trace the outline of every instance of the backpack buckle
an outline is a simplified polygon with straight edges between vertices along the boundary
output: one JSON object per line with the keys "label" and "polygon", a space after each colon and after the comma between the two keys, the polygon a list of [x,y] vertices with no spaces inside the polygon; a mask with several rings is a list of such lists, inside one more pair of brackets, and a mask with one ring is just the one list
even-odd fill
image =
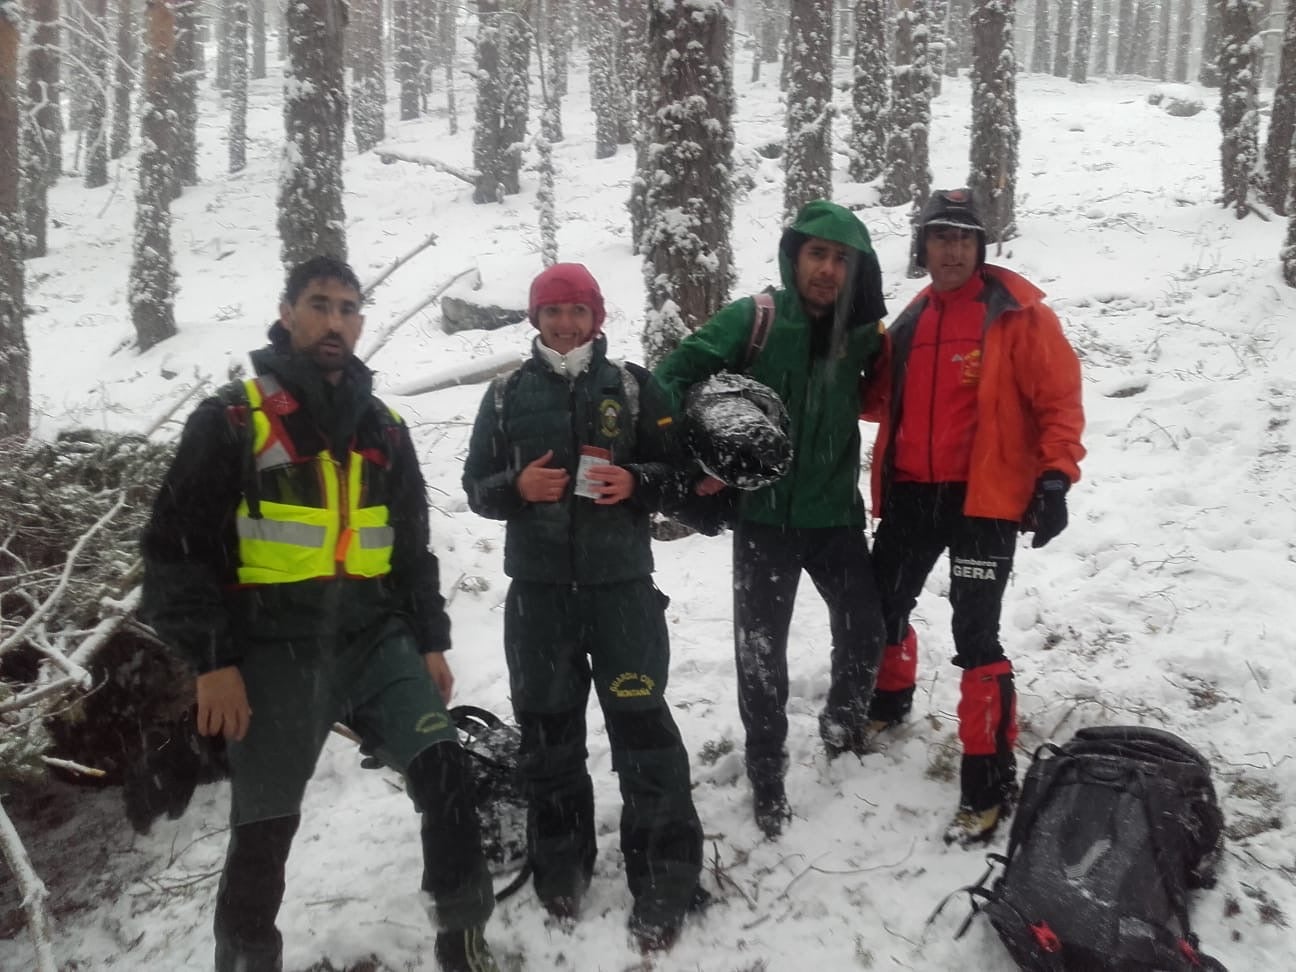
{"label": "backpack buckle", "polygon": [[1046,922],[1041,922],[1030,925],[1030,930],[1041,950],[1049,954],[1055,954],[1061,951],[1063,945],[1056,933],[1050,928]]}

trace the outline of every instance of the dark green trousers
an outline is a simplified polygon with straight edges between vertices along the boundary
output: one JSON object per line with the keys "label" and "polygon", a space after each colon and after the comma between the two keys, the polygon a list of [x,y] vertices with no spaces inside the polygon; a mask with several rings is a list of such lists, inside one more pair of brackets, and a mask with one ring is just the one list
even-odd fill
{"label": "dark green trousers", "polygon": [[646,579],[622,583],[581,587],[514,581],[506,598],[505,645],[515,715],[522,733],[520,772],[529,804],[528,837],[537,893],[543,900],[580,893],[589,880],[596,854],[592,784],[586,766],[586,708],[591,685],[602,708],[622,797],[621,844],[637,919],[652,924],[679,923],[688,907],[701,870],[702,831],[692,800],[688,756],[664,696],[670,662],[664,596]]}
{"label": "dark green trousers", "polygon": [[252,711],[247,737],[228,746],[232,788],[231,837],[217,899],[215,922],[217,972],[279,972],[282,948],[275,920],[285,889],[284,872],[304,793],[332,724],[343,721],[361,736],[363,747],[406,776],[408,790],[422,816],[421,838],[424,866],[422,888],[432,899],[431,915],[439,927],[454,929],[483,924],[493,909],[493,885],[481,850],[479,827],[465,758],[445,705],[405,624],[394,622],[371,637],[332,642],[280,642],[251,644],[240,666]]}

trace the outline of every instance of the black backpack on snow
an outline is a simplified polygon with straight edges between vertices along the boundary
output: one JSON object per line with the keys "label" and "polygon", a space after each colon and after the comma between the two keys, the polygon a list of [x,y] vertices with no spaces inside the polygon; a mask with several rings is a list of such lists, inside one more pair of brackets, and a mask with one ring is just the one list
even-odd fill
{"label": "black backpack on snow", "polygon": [[1208,763],[1195,749],[1171,733],[1145,726],[1083,728],[1064,746],[1046,744],[1037,750],[1025,779],[1005,855],[991,855],[1004,869],[991,888],[973,887],[974,911],[983,911],[1021,969],[1036,972],[1182,972],[1225,969],[1220,963],[1200,953],[1187,917],[1188,890],[1213,884],[1213,865],[1220,849],[1223,825]]}
{"label": "black backpack on snow", "polygon": [[500,874],[522,869],[517,879],[496,896],[501,901],[523,884],[530,874],[527,858],[527,805],[518,782],[517,765],[521,737],[517,728],[506,723],[488,710],[469,705],[451,707],[449,713],[458,730],[462,747],[467,755],[481,830],[482,848],[493,873]]}

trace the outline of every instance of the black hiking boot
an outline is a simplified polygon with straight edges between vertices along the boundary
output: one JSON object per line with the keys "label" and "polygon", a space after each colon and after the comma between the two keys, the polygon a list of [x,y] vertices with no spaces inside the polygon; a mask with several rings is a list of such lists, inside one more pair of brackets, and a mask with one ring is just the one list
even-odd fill
{"label": "black hiking boot", "polygon": [[484,930],[481,925],[464,929],[439,932],[436,937],[434,951],[442,972],[500,972],[484,936]]}
{"label": "black hiking boot", "polygon": [[783,780],[779,779],[752,782],[754,818],[758,826],[768,839],[775,839],[781,836],[785,822],[790,821],[792,814],[786,796]]}

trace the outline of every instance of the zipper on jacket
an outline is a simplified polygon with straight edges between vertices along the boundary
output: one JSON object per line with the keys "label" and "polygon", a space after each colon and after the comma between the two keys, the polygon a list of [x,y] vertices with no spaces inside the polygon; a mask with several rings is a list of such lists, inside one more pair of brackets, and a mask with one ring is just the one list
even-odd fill
{"label": "zipper on jacket", "polygon": [[571,476],[567,501],[569,510],[568,529],[569,568],[571,580],[571,590],[574,594],[578,589],[576,578],[576,521],[577,507],[575,491],[576,486],[575,477],[579,472],[580,438],[578,429],[576,380],[567,380],[569,392],[569,413],[571,426],[572,448],[572,456],[577,458],[577,465]]}
{"label": "zipper on jacket", "polygon": [[932,377],[930,392],[928,423],[928,444],[929,481],[935,482],[934,455],[934,431],[936,412],[936,406],[942,350],[941,342],[943,331],[943,323],[945,308],[945,302],[940,300],[937,304],[937,321],[934,347]]}

